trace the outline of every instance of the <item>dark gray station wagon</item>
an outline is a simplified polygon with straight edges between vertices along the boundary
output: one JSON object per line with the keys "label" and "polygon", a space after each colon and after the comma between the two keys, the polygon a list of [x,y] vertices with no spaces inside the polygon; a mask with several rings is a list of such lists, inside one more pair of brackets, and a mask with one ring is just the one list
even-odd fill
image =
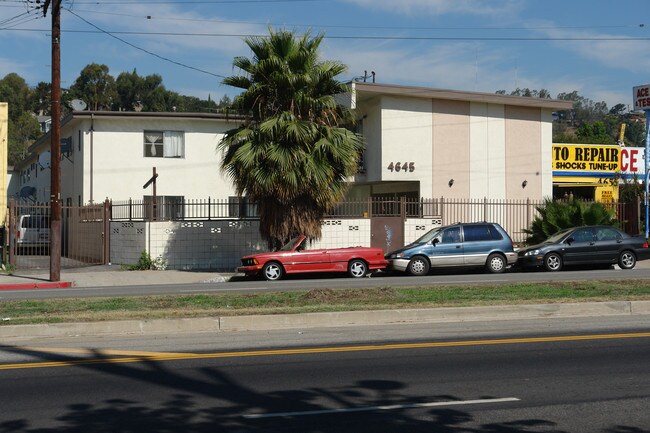
{"label": "dark gray station wagon", "polygon": [[498,223],[480,222],[482,223],[462,223],[436,228],[428,232],[414,242],[386,255],[389,264],[388,269],[406,272],[411,275],[426,275],[431,268],[441,267],[484,267],[488,272],[495,273],[504,272],[508,265],[513,265],[517,260],[517,254],[514,250],[511,238]]}

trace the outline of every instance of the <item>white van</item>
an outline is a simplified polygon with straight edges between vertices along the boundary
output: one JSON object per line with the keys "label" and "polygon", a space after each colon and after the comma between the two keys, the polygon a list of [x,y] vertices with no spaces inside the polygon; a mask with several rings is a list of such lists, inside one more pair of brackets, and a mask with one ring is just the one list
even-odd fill
{"label": "white van", "polygon": [[16,230],[16,244],[18,248],[49,247],[50,237],[50,220],[49,216],[43,215],[20,215],[19,218]]}

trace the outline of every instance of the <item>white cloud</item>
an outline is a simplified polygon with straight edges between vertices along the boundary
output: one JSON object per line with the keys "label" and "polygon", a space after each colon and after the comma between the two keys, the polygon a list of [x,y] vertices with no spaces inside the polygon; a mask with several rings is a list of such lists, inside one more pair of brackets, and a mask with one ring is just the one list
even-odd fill
{"label": "white cloud", "polygon": [[335,47],[331,46],[324,48],[323,57],[339,60],[348,65],[350,77],[363,75],[364,70],[376,71],[376,82],[460,90],[493,92],[511,85],[505,86],[504,77],[512,76],[511,71],[504,70],[501,65],[507,54],[498,49],[487,52],[481,44],[469,43],[448,43],[422,49],[414,48],[407,50],[397,47],[384,46],[368,48],[363,46],[349,47]]}
{"label": "white cloud", "polygon": [[650,57],[643,54],[650,52],[650,40],[636,40],[628,36],[566,29],[550,28],[537,30],[547,37],[560,39],[554,43],[557,48],[572,52],[579,55],[583,58],[596,61],[607,67],[621,69],[636,73],[643,73],[650,68]]}
{"label": "white cloud", "polygon": [[398,13],[406,15],[412,15],[420,13],[427,13],[436,15],[451,14],[465,14],[483,16],[509,15],[521,9],[521,0],[344,0],[348,2],[356,4],[361,7],[374,10],[384,10]]}

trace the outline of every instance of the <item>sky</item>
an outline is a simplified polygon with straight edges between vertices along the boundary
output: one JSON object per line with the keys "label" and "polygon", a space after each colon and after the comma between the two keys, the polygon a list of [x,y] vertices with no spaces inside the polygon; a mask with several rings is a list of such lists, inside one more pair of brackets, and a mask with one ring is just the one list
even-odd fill
{"label": "sky", "polygon": [[[136,72],[141,76],[160,74],[165,87],[180,94],[218,101],[224,94],[232,97],[241,91],[222,84],[224,77],[241,74],[231,65],[235,57],[252,55],[243,40],[248,36],[267,36],[270,28],[291,30],[297,34],[325,35],[319,50],[323,60],[337,60],[347,65],[348,71],[338,77],[340,81],[362,80],[367,73],[367,81],[381,83],[489,93],[504,90],[509,93],[518,88],[547,89],[554,98],[561,93],[574,91],[596,102],[605,101],[609,108],[620,103],[632,106],[632,87],[650,83],[650,4],[647,0],[222,0],[62,0],[61,25],[61,87],[66,88],[72,85],[82,69],[90,63],[106,64],[115,79],[121,72]],[[0,78],[12,72],[21,75],[31,87],[51,80],[51,13],[43,18],[42,0],[0,0]]]}

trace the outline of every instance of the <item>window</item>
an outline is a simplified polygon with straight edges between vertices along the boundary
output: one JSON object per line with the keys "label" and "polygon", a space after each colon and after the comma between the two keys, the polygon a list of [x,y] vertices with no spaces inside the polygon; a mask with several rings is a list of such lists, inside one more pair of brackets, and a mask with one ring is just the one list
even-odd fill
{"label": "window", "polygon": [[574,238],[575,242],[592,242],[594,239],[594,235],[592,230],[588,228],[584,228],[586,229],[579,229],[575,231],[572,237]]}
{"label": "window", "polygon": [[596,239],[600,241],[613,241],[621,239],[621,238],[620,234],[616,231],[612,229],[608,228],[601,228],[597,230],[596,235]]}
{"label": "window", "polygon": [[[156,204],[155,219],[160,220],[182,220],[184,217],[184,196],[156,196]],[[153,220],[152,216],[154,215],[152,212],[153,208],[152,204],[153,202],[153,196],[144,196],[144,201],[145,217],[150,220]]]}
{"label": "window", "polygon": [[248,217],[257,217],[257,208],[255,204],[249,201],[247,197],[230,196],[228,199],[228,216],[231,217],[241,218]]}
{"label": "window", "polygon": [[460,227],[454,227],[447,229],[443,232],[442,239],[442,243],[459,243],[460,241]]}
{"label": "window", "polygon": [[144,131],[144,157],[184,158],[184,132],[180,131]]}
{"label": "window", "polygon": [[464,226],[464,242],[478,241],[501,240],[502,236],[496,228],[492,225],[478,225]]}

